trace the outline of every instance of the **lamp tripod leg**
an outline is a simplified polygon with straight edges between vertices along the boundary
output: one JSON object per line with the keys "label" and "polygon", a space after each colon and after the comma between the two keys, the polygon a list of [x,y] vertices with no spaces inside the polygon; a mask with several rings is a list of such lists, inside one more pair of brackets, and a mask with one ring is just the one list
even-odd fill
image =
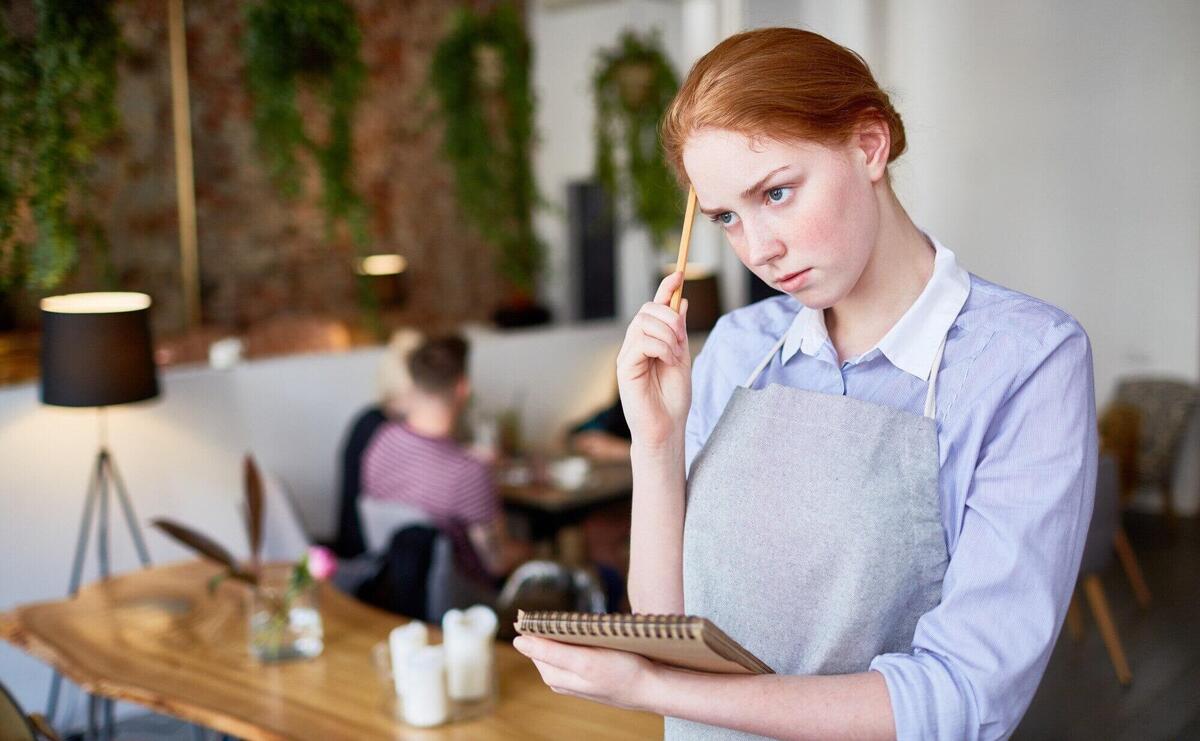
{"label": "lamp tripod leg", "polygon": [[107,580],[110,575],[110,557],[109,536],[110,526],[109,503],[110,498],[109,485],[107,474],[107,452],[102,449],[98,465],[99,477],[99,505],[97,535],[97,553],[99,568],[99,575],[102,580]]}
{"label": "lamp tripod leg", "polygon": [[[94,511],[100,485],[101,471],[103,464],[103,454],[98,455],[89,480],[82,518],[76,544],[68,591],[69,595],[73,596],[77,593],[82,576],[83,564],[93,520]],[[46,715],[47,721],[53,726],[61,690],[62,676],[56,670],[52,677]]]}
{"label": "lamp tripod leg", "polygon": [[69,585],[69,595],[73,596],[77,593],[82,576],[83,565],[91,528],[94,519],[93,515],[100,488],[101,473],[103,462],[102,457],[98,455],[88,486],[88,490],[73,560],[73,565]]}
{"label": "lamp tripod leg", "polygon": [[113,741],[115,732],[114,711],[114,700],[105,697],[102,701],[103,713],[103,719],[102,730],[104,741]]}
{"label": "lamp tripod leg", "polygon": [[114,461],[111,456],[106,456],[106,464],[109,478],[113,483],[128,529],[137,551],[140,562],[144,567],[150,565],[149,554],[143,538],[141,529],[137,522],[134,510],[126,488]]}
{"label": "lamp tripod leg", "polygon": [[95,741],[99,738],[97,712],[98,708],[98,698],[94,695],[90,695],[88,700],[87,723],[87,729],[85,737],[89,741]]}

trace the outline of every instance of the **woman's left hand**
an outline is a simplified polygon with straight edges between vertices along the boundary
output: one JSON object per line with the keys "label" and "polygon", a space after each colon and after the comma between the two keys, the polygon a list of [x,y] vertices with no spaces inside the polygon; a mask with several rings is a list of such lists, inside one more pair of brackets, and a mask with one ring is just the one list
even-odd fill
{"label": "woman's left hand", "polygon": [[557,693],[570,695],[634,710],[647,710],[645,688],[657,667],[644,657],[623,651],[572,645],[530,636],[521,636],[514,640],[514,648],[533,660],[544,682]]}

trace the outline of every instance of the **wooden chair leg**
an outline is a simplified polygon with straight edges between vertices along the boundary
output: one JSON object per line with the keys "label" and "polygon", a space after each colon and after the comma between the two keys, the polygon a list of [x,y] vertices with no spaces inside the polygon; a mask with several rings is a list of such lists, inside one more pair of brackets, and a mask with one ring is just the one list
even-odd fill
{"label": "wooden chair leg", "polygon": [[1178,525],[1178,520],[1175,508],[1171,482],[1162,484],[1163,506],[1166,517],[1168,532],[1172,534],[1176,532]]}
{"label": "wooden chair leg", "polygon": [[1079,604],[1078,594],[1073,592],[1066,617],[1066,626],[1071,639],[1077,642],[1083,638],[1084,626],[1082,609]]}
{"label": "wooden chair leg", "polygon": [[1143,608],[1147,608],[1152,600],[1151,594],[1138,561],[1123,527],[1118,527],[1114,534],[1114,546],[1116,553],[1134,593],[1138,603]]}
{"label": "wooden chair leg", "polygon": [[1084,579],[1084,587],[1089,604],[1114,668],[1117,678],[1121,685],[1127,686],[1131,683],[1132,677],[1115,625],[1112,620],[1103,588],[1098,575],[1090,574]]}
{"label": "wooden chair leg", "polygon": [[45,717],[37,713],[33,713],[28,716],[30,722],[38,733],[49,741],[60,741],[60,738],[48,722]]}

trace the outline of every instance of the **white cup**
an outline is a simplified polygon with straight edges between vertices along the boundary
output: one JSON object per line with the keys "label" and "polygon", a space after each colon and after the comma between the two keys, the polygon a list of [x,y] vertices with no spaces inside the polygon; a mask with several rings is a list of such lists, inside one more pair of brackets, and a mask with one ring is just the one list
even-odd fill
{"label": "white cup", "polygon": [[560,488],[569,490],[579,488],[586,482],[590,469],[590,463],[587,458],[580,456],[570,456],[554,462],[549,467],[550,476],[554,484]]}

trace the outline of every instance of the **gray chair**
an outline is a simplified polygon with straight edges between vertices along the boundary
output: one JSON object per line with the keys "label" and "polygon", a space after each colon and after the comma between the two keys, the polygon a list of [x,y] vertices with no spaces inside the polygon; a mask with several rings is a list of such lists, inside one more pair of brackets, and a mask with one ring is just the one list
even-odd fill
{"label": "gray chair", "polygon": [[[1111,563],[1114,553],[1114,536],[1120,527],[1119,482],[1116,460],[1108,455],[1101,455],[1099,460],[1094,509],[1086,541],[1080,569],[1080,582],[1120,684],[1127,687],[1132,681],[1131,672],[1114,622],[1111,615],[1100,575]],[[1083,616],[1077,600],[1073,595],[1067,617],[1067,628],[1074,639],[1079,641],[1083,635]]]}
{"label": "gray chair", "polygon": [[[606,595],[598,579],[591,571],[552,561],[529,561],[514,570],[498,593],[461,574],[456,566],[451,539],[443,535],[436,538],[432,561],[426,583],[428,620],[437,624],[448,609],[462,609],[475,604],[484,604],[495,608],[500,617],[500,637],[511,637],[517,609],[578,611],[602,613],[606,611]],[[369,552],[376,553],[385,546],[390,535],[399,528],[414,524],[431,524],[427,514],[403,504],[360,499],[358,507],[365,543]]]}
{"label": "gray chair", "polygon": [[[426,615],[429,622],[438,623],[449,609],[463,609],[476,604],[495,605],[497,592],[462,574],[456,565],[453,542],[444,534],[438,536],[434,543],[432,560],[426,580]],[[427,514],[415,508],[401,503],[382,502],[362,497],[357,504],[364,542],[367,549],[366,562],[370,563],[375,555],[385,549],[393,533],[409,525],[435,525]]]}
{"label": "gray chair", "polygon": [[7,741],[37,741],[43,738],[58,741],[58,737],[42,716],[35,714],[26,714],[3,684],[0,684],[0,739]]}
{"label": "gray chair", "polygon": [[527,562],[515,570],[506,581],[497,600],[497,612],[500,619],[500,636],[507,639],[516,635],[512,626],[516,619],[518,609],[529,611],[551,610],[602,613],[606,612],[607,604],[605,592],[596,576],[588,569],[571,567],[558,562],[541,560]]}

